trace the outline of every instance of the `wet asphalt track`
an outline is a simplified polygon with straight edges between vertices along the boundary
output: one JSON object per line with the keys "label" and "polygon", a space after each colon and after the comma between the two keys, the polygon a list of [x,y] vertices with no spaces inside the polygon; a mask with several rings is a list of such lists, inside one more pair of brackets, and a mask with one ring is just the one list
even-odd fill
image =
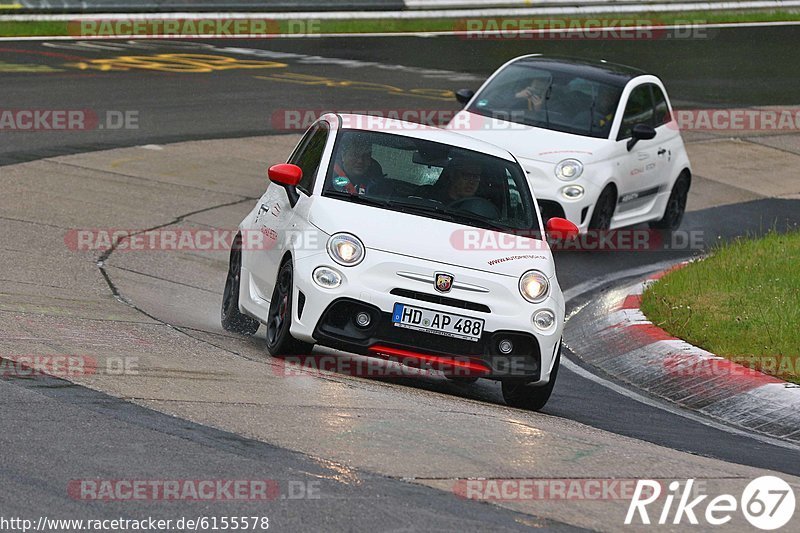
{"label": "wet asphalt track", "polygon": [[[476,86],[497,64],[522,52],[539,51],[604,58],[649,69],[664,78],[675,105],[707,106],[796,104],[796,88],[800,83],[800,64],[787,56],[798,35],[795,27],[764,30],[717,30],[709,38],[667,42],[475,42],[452,38],[368,40],[342,39],[255,42],[209,41],[205,46],[163,43],[125,47],[93,43],[92,49],[69,43],[0,43],[0,62],[51,67],[52,72],[0,73],[4,108],[91,109],[100,116],[107,110],[135,110],[139,129],[68,132],[0,133],[0,165],[60,154],[114,147],[192,139],[262,135],[282,129],[275,117],[288,109],[456,109],[456,104],[436,91]],[[25,514],[26,502],[36,498],[38,507],[62,516],[74,515],[79,504],[62,497],[64,482],[88,471],[102,471],[103,464],[130,477],[162,472],[164,478],[194,472],[198,478],[230,477],[237,471],[251,476],[261,468],[270,477],[324,476],[320,466],[304,456],[173,419],[56,380],[0,381],[0,399],[7,411],[0,421],[4,454],[0,503],[6,514]],[[758,467],[800,475],[798,453],[724,432],[631,400],[563,369],[546,413],[677,449]],[[458,499],[435,491],[376,476],[358,489],[335,483],[325,489],[332,501],[306,502],[307,508],[285,506],[276,517],[296,528],[365,529],[379,522],[387,529],[413,527],[420,529],[515,529],[515,513]],[[374,62],[382,65],[344,65],[324,59],[284,58],[293,77],[275,76],[278,71],[237,68],[206,73],[185,73],[144,70],[99,70],[98,65],[118,57],[175,53],[228,55],[240,61],[269,59],[222,50],[235,47]],[[707,243],[800,222],[798,201],[762,200],[743,205],[716,208],[687,214],[683,229],[704,229]],[[692,252],[655,252],[651,253],[558,254],[557,261],[562,288],[567,289],[583,281],[633,267],[692,256]],[[464,396],[497,402],[495,394],[479,386]],[[202,510],[171,505],[165,512],[188,516]],[[432,69],[427,73],[382,67],[394,64]],[[456,81],[443,69],[473,76]],[[104,506],[94,514],[114,514],[120,510]],[[136,515],[139,509],[126,505],[123,512]],[[764,61],[763,57],[787,58],[783,61]],[[415,512],[396,513],[398,505]],[[158,514],[149,503],[147,513]]]}

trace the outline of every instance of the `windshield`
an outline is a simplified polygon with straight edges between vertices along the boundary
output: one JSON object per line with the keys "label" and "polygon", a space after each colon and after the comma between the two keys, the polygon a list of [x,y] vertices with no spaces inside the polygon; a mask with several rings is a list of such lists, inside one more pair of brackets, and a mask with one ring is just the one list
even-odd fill
{"label": "windshield", "polygon": [[621,96],[622,88],[571,72],[561,72],[538,65],[521,63],[510,65],[503,70],[475,97],[468,111],[478,114],[516,123],[591,137],[607,138]]}
{"label": "windshield", "polygon": [[343,130],[336,142],[334,154],[323,189],[324,196],[466,225],[507,232],[522,230],[538,230],[538,220],[533,201],[522,170],[517,163],[477,152],[434,142],[385,133],[356,130]]}

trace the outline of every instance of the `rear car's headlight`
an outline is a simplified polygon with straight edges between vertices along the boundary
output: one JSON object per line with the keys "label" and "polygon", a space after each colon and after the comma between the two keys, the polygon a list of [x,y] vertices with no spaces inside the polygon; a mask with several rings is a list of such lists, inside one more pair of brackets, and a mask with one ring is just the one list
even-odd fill
{"label": "rear car's headlight", "polygon": [[565,159],[558,163],[555,168],[555,174],[557,178],[564,181],[568,181],[576,179],[583,173],[583,164],[579,161],[575,159]]}
{"label": "rear car's headlight", "polygon": [[584,188],[579,185],[570,185],[563,188],[561,192],[562,192],[563,197],[569,200],[576,200],[581,198],[584,194]]}
{"label": "rear car's headlight", "polygon": [[539,303],[546,299],[549,291],[549,282],[547,277],[541,272],[537,270],[530,270],[521,276],[519,283],[519,290],[522,296],[528,301],[532,303]]}
{"label": "rear car's headlight", "polygon": [[330,256],[334,261],[343,266],[354,266],[360,263],[363,259],[365,255],[365,249],[363,244],[356,236],[346,233],[339,233],[334,235],[328,240],[327,249]]}

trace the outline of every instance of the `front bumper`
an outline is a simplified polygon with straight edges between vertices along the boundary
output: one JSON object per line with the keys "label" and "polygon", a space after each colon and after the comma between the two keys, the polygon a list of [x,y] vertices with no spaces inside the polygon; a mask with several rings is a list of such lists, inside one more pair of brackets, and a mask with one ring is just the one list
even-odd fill
{"label": "front bumper", "polygon": [[[543,385],[548,382],[563,328],[564,302],[555,277],[551,279],[550,296],[540,304],[520,304],[516,278],[479,272],[447,265],[446,269],[463,282],[487,287],[488,292],[480,294],[454,290],[438,302],[434,299],[438,296],[432,285],[398,276],[396,272],[412,270],[431,274],[443,268],[442,264],[404,257],[402,263],[392,254],[369,249],[370,261],[351,268],[338,267],[321,255],[300,259],[295,262],[294,316],[290,333],[297,339],[356,353],[386,358],[392,351],[417,353],[423,359],[449,357],[483,366],[480,376],[489,378],[520,377]],[[460,315],[483,319],[485,323],[483,333],[477,342],[396,327],[392,324],[391,315],[395,302]],[[343,283],[335,289],[323,289],[312,280],[312,273],[319,265],[334,268],[342,274]],[[534,328],[530,317],[539,309],[551,309],[556,316],[556,324],[546,332]],[[371,314],[370,326],[361,328],[355,324],[354,317],[359,310]],[[505,339],[511,341],[514,347],[511,353],[504,355],[499,352],[499,342]],[[444,374],[462,375],[462,369],[445,365]]]}

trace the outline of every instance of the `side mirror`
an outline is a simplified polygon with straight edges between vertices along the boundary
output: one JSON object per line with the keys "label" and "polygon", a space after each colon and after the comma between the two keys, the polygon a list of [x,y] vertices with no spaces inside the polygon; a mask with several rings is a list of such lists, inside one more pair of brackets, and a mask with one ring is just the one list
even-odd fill
{"label": "side mirror", "polygon": [[291,206],[294,207],[299,199],[299,194],[296,187],[302,178],[303,173],[301,168],[292,164],[276,164],[268,168],[268,176],[271,181],[285,188]]}
{"label": "side mirror", "polygon": [[459,89],[455,94],[456,100],[464,106],[472,99],[476,92],[469,89]]}
{"label": "side mirror", "polygon": [[631,151],[632,149],[639,140],[648,140],[653,139],[656,135],[656,131],[652,126],[644,124],[635,124],[632,129],[632,138],[627,141],[627,150]]}
{"label": "side mirror", "polygon": [[557,240],[569,240],[577,237],[579,233],[578,227],[573,223],[567,219],[556,217],[551,217],[546,224],[546,233],[549,238]]}

